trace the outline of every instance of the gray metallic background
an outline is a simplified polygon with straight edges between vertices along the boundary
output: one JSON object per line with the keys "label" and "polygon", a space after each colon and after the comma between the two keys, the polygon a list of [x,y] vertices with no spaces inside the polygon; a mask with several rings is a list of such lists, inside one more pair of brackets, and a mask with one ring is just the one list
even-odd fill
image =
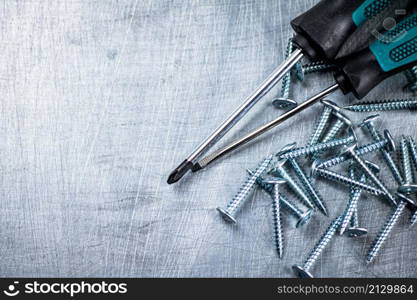
{"label": "gray metallic background", "polygon": [[[331,219],[343,211],[348,195],[346,189],[322,181],[318,184],[331,212],[330,219],[317,214],[308,226],[296,231],[292,217],[284,216],[286,244],[284,260],[277,258],[272,242],[271,201],[262,191],[256,191],[242,211],[237,226],[225,224],[214,209],[229,201],[244,180],[246,168],[254,168],[260,159],[289,142],[296,141],[300,144],[309,136],[314,120],[321,108],[315,107],[201,173],[186,177],[176,185],[168,186],[165,182],[170,171],[239,104],[272,70],[281,60],[290,34],[289,20],[317,2],[309,0],[186,1],[124,0],[117,1],[39,0],[3,0],[0,6],[0,85],[2,93],[0,127],[1,206],[0,211],[0,276],[118,276],[165,277],[292,277],[291,265],[302,261]],[[369,246],[391,209],[374,197],[365,197],[360,205],[360,221],[371,233],[361,240],[337,237],[312,271],[316,276],[361,277],[417,277],[417,227],[408,230],[408,215],[404,217],[374,264],[366,266],[364,257]],[[280,114],[269,103],[278,92],[276,88],[221,143]],[[383,127],[388,127],[397,139],[402,132],[416,136],[414,112],[383,113]],[[300,101],[332,83],[331,75],[313,75],[295,86],[294,97]],[[377,88],[367,99],[375,99],[407,96],[400,90],[405,82],[403,76],[397,76]],[[350,99],[337,94],[331,99],[346,104]],[[357,113],[353,118],[359,120],[366,116]]]}

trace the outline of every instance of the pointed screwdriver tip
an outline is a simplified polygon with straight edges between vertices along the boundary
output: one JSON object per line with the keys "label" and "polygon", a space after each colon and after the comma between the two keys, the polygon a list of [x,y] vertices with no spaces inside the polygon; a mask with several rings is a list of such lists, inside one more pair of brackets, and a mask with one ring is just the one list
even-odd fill
{"label": "pointed screwdriver tip", "polygon": [[167,182],[168,184],[172,184],[178,181],[193,167],[193,163],[187,160],[185,160],[176,168],[172,171],[168,178]]}

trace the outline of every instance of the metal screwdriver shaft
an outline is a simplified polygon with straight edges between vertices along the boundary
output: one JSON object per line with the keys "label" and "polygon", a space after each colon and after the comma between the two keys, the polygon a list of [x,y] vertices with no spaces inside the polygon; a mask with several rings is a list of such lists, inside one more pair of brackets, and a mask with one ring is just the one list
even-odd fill
{"label": "metal screwdriver shaft", "polygon": [[288,59],[277,68],[273,72],[244,102],[238,109],[234,112],[205,140],[187,157],[185,161],[180,164],[170,175],[167,182],[170,184],[174,183],[181,179],[183,175],[191,169],[196,158],[197,158],[209,149],[229,131],[258,101],[276,85],[285,74],[289,72],[292,68],[303,56],[302,50],[296,49],[288,58]]}
{"label": "metal screwdriver shaft", "polygon": [[202,169],[210,163],[218,159],[228,153],[236,149],[252,140],[273,128],[285,121],[289,119],[298,113],[306,109],[325,97],[339,89],[339,84],[335,84],[320,93],[316,95],[289,111],[285,113],[276,119],[264,125],[253,131],[241,138],[233,142],[227,146],[221,149],[210,155],[209,154],[210,159],[203,158],[204,164],[197,163],[193,171],[197,171]]}

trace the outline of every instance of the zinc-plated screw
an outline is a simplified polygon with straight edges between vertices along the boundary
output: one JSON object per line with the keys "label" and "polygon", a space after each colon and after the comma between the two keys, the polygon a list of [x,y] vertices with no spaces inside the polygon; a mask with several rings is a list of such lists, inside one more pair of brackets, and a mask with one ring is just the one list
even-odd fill
{"label": "zinc-plated screw", "polygon": [[414,226],[417,222],[417,211],[415,212],[414,213],[411,218],[411,226]]}
{"label": "zinc-plated screw", "polygon": [[[280,108],[285,108],[289,106],[296,106],[297,102],[291,99],[289,99],[290,95],[291,85],[292,81],[291,80],[291,71],[290,71],[286,73],[282,79],[282,84],[280,97],[277,98],[272,101],[272,104],[277,108],[282,109]],[[290,39],[288,43],[285,55],[285,58],[289,58],[288,57],[294,50],[294,45],[292,41],[292,39]]]}
{"label": "zinc-plated screw", "polygon": [[[312,209],[306,210],[308,211],[303,211],[294,203],[289,200],[284,196],[280,193],[280,200],[283,208],[296,218],[297,222],[296,224],[296,228],[297,228],[304,225],[308,223],[309,219],[310,220],[313,213]],[[273,188],[271,184],[268,184],[264,182],[262,177],[258,177],[256,181],[257,184],[264,190],[269,194],[272,194],[272,190]],[[251,175],[253,174],[253,171],[249,170],[246,171]]]}
{"label": "zinc-plated screw", "polygon": [[281,213],[281,205],[279,189],[279,185],[287,182],[281,178],[275,178],[264,181],[266,184],[270,184],[273,186],[272,195],[272,207],[273,213],[274,233],[274,237],[276,249],[278,254],[279,258],[282,258],[284,245],[283,236],[282,222]]}
{"label": "zinc-plated screw", "polygon": [[[395,143],[392,138],[391,134],[389,134],[384,136],[391,142],[389,144],[391,147],[390,151],[384,148],[379,149],[381,152],[385,161],[397,183],[401,185],[403,183],[403,179],[400,172],[396,162],[390,152],[395,150]],[[382,135],[378,131],[375,126],[375,122],[379,117],[379,115],[373,115],[366,118],[359,126],[366,129],[372,137],[374,141],[382,141]]]}
{"label": "zinc-plated screw", "polygon": [[[348,127],[352,127],[352,123],[349,119],[349,118],[339,111],[335,111],[331,112],[337,117],[337,119],[335,123],[331,126],[321,142],[325,143],[336,138],[339,133],[345,128]],[[317,152],[313,155],[312,160],[316,160],[323,153],[321,152]]]}
{"label": "zinc-plated screw", "polygon": [[368,233],[367,229],[359,227],[358,212],[357,207],[352,217],[351,222],[350,228],[346,231],[349,237],[359,237],[367,234]]}
{"label": "zinc-plated screw", "polygon": [[408,84],[403,88],[415,92],[417,91],[417,67],[412,67],[404,72],[405,75],[408,81]]}
{"label": "zinc-plated screw", "polygon": [[316,61],[318,62],[313,62],[302,66],[304,74],[308,74],[318,72],[330,71],[334,69],[335,67],[335,65],[326,63],[327,62],[321,61]]}
{"label": "zinc-plated screw", "polygon": [[409,137],[408,140],[410,148],[411,156],[413,160],[414,164],[414,165],[416,168],[417,171],[417,145],[412,137]]}
{"label": "zinc-plated screw", "polygon": [[398,199],[399,197],[400,202],[396,208],[393,212],[389,217],[374,241],[373,242],[368,252],[366,259],[367,263],[371,263],[376,257],[383,245],[386,241],[395,225],[398,221],[400,217],[403,213],[407,205],[410,204],[414,206],[414,202],[400,193],[397,193]]}
{"label": "zinc-plated screw", "polygon": [[324,107],[322,112],[316,124],[312,134],[309,139],[307,143],[307,145],[313,145],[317,143],[318,143],[326,128],[330,120],[331,114],[334,109],[339,109],[339,108],[336,104],[331,101],[327,100],[321,100],[321,104],[322,103]]}
{"label": "zinc-plated screw", "polygon": [[378,188],[372,186],[350,178],[337,173],[327,169],[319,168],[313,164],[312,171],[312,176],[314,176],[318,175],[330,180],[332,180],[346,185],[351,186],[362,189],[363,190],[373,195],[377,196],[384,195],[384,191]]}
{"label": "zinc-plated screw", "polygon": [[379,188],[384,192],[385,198],[389,200],[389,202],[392,206],[396,207],[397,205],[395,198],[389,191],[388,189],[367,165],[364,160],[362,160],[360,156],[357,155],[355,151],[356,145],[351,146],[346,148],[346,153],[348,153],[363,171],[372,182]]}
{"label": "zinc-plated screw", "polygon": [[330,141],[326,143],[319,143],[314,145],[302,147],[293,150],[278,156],[282,159],[298,158],[299,157],[309,155],[314,153],[320,151],[328,150],[339,146],[342,146],[350,144],[356,142],[356,137],[357,136],[351,135],[345,138],[337,139]]}
{"label": "zinc-plated screw", "polygon": [[[390,140],[393,140],[392,139],[388,131],[384,131],[385,139],[378,142],[373,143],[369,144],[359,147],[355,150],[355,152],[358,156],[362,156],[369,153],[374,152],[381,149],[381,148],[392,149],[391,146],[392,146]],[[339,155],[332,158],[319,162],[317,165],[318,168],[330,168],[349,160],[349,157],[344,155]]]}
{"label": "zinc-plated screw", "polygon": [[318,208],[323,214],[327,216],[328,214],[327,208],[321,196],[315,188],[312,183],[309,179],[304,171],[299,164],[295,159],[289,159],[288,161],[298,178],[305,188],[305,189],[309,195],[310,195],[311,199]]}
{"label": "zinc-plated screw", "polygon": [[288,160],[286,159],[280,159],[277,163],[275,167],[269,173],[275,176],[280,177],[281,177],[286,180],[286,182],[291,189],[298,197],[307,207],[312,208],[314,207],[313,204],[310,199],[301,187],[295,180],[287,171],[284,166]]}
{"label": "zinc-plated screw", "polygon": [[273,159],[274,155],[270,155],[270,156],[263,160],[255,171],[253,175],[249,176],[245,183],[240,190],[234,197],[230,203],[229,203],[225,209],[218,207],[217,209],[223,218],[225,220],[229,222],[236,223],[236,214],[239,209],[243,204],[247,198],[247,197],[253,188],[256,182],[256,179],[262,175],[267,169]]}
{"label": "zinc-plated screw", "polygon": [[401,154],[401,160],[403,169],[404,179],[404,184],[398,188],[398,191],[403,193],[408,194],[415,192],[417,192],[417,185],[413,184],[414,180],[413,177],[413,173],[410,154],[408,145],[407,140],[404,135],[402,136],[400,144]]}
{"label": "zinc-plated screw", "polygon": [[[347,228],[354,214],[357,210],[358,202],[361,196],[362,192],[362,190],[351,186],[350,196],[348,204],[345,210],[340,228],[340,235],[343,235]],[[355,167],[351,166],[349,171],[351,179],[355,179],[354,168]],[[366,176],[363,174],[360,179],[360,182],[365,183],[366,183]]]}
{"label": "zinc-plated screw", "polygon": [[295,265],[292,267],[297,276],[301,278],[313,278],[313,276],[310,272],[311,267],[312,267],[325,248],[334,236],[342,221],[342,217],[340,216],[333,221],[319,240],[307,258],[303,265]]}
{"label": "zinc-plated screw", "polygon": [[343,107],[345,109],[356,112],[370,112],[383,111],[406,110],[410,110],[417,109],[417,99],[413,98],[414,99],[408,99],[388,100],[378,101],[362,102],[359,104],[355,104]]}

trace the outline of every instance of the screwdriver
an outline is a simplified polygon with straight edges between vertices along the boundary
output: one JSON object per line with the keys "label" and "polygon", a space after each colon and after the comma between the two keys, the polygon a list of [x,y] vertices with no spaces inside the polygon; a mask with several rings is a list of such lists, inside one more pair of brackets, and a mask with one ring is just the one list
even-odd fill
{"label": "screwdriver", "polygon": [[194,165],[193,170],[194,172],[202,169],[212,162],[224,155],[243,145],[314,104],[318,101],[339,89],[345,94],[352,93],[356,98],[361,99],[367,95],[370,91],[385,79],[417,64],[417,13],[407,17],[393,28],[385,33],[367,48],[335,62],[340,70],[334,75],[336,83],[274,120],[262,126],[223,148],[204,158]]}
{"label": "screwdriver", "polygon": [[284,75],[292,69],[292,67],[306,55],[312,59],[317,60],[321,59],[330,60],[334,58],[346,39],[360,26],[392,5],[394,0],[322,0],[312,8],[292,21],[291,24],[296,34],[293,40],[297,48],[282,64],[275,69],[272,73],[243,103],[172,172],[167,181],[169,185],[176,182],[193,167],[194,161],[203,154],[224,136],[257,102],[275,86]]}

